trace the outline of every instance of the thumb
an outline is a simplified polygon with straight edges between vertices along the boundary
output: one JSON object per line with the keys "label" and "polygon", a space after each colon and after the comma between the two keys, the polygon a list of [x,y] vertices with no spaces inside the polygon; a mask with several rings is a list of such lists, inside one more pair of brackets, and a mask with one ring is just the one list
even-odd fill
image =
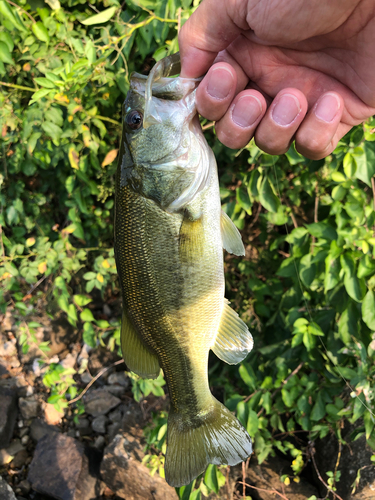
{"label": "thumb", "polygon": [[[242,21],[238,15],[241,9],[235,9],[236,1],[216,0],[204,0],[197,9],[183,26],[179,34],[179,43],[181,58],[181,77],[196,78],[202,76],[207,71],[214,61],[218,53],[223,50],[242,32],[249,29],[245,19],[245,12]],[[237,12],[238,19],[233,19],[230,11]]]}

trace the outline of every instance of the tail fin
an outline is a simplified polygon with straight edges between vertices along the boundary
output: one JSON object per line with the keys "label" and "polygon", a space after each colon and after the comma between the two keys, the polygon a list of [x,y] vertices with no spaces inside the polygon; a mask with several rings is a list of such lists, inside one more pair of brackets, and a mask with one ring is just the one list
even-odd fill
{"label": "tail fin", "polygon": [[175,413],[171,410],[168,421],[168,443],[165,464],[165,479],[171,486],[178,487],[188,484],[206,469],[209,463],[218,465],[223,464],[234,465],[247,459],[252,454],[252,445],[250,437],[242,425],[225,406],[213,398],[214,408],[207,414],[190,419],[183,415]]}

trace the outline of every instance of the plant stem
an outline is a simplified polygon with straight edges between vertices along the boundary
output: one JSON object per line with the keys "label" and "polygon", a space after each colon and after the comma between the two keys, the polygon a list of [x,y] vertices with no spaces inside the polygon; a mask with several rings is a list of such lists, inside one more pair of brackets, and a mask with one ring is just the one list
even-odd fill
{"label": "plant stem", "polygon": [[8,3],[18,8],[24,12],[32,21],[34,23],[36,23],[35,19],[24,9],[22,7],[15,3],[10,0],[6,0],[7,2]]}
{"label": "plant stem", "polygon": [[30,92],[35,92],[39,89],[33,88],[32,88],[24,86],[16,85],[17,84],[12,84],[0,81],[0,85],[1,85],[17,89],[21,90],[32,91]]}

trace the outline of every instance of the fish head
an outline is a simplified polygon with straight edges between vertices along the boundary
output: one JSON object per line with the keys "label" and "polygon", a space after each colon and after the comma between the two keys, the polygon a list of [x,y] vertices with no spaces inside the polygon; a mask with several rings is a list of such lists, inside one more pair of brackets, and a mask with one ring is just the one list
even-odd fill
{"label": "fish head", "polygon": [[[158,62],[148,77],[134,72],[130,77],[130,87],[123,108],[123,132],[121,144],[120,164],[121,186],[127,184],[143,195],[155,201],[166,210],[193,184],[196,192],[196,181],[194,185],[201,146],[197,141],[198,134],[202,136],[195,105],[195,91],[200,79],[169,78],[165,76],[165,70]],[[179,206],[173,210],[182,208]]]}

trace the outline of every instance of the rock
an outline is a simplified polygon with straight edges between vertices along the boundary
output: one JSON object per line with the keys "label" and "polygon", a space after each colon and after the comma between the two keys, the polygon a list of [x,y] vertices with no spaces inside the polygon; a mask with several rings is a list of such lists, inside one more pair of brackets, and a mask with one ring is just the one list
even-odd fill
{"label": "rock", "polygon": [[106,430],[106,425],[108,421],[108,419],[105,415],[101,415],[97,417],[92,421],[92,429],[96,432],[100,434],[105,434]]}
{"label": "rock", "polygon": [[11,311],[9,310],[7,310],[1,322],[1,329],[3,332],[7,331],[12,330],[13,327],[15,323],[15,320]]}
{"label": "rock", "polygon": [[0,465],[5,465],[11,462],[17,454],[18,453],[25,449],[24,448],[20,440],[16,439],[5,449],[0,449]]}
{"label": "rock", "polygon": [[32,439],[36,442],[37,442],[46,435],[49,436],[53,436],[54,434],[59,432],[59,429],[53,426],[47,424],[40,419],[38,418],[34,419],[30,427],[30,435]]}
{"label": "rock", "polygon": [[21,494],[27,494],[30,492],[31,486],[29,482],[25,479],[26,480],[22,480],[18,485],[19,490],[20,489]]}
{"label": "rock", "polygon": [[61,420],[64,415],[64,413],[57,410],[56,409],[53,404],[45,403],[44,406],[44,417],[47,424],[52,425],[58,425],[61,421]]}
{"label": "rock", "polygon": [[[341,473],[340,481],[336,483],[337,493],[344,500],[373,500],[375,497],[375,467],[373,462],[371,462],[371,457],[374,453],[367,444],[365,434],[353,441],[354,436],[357,428],[363,426],[363,420],[358,420],[354,425],[347,423],[341,433],[343,440],[348,444],[342,446],[338,469]],[[326,472],[335,470],[339,449],[339,444],[337,439],[334,434],[327,436],[323,439],[316,442],[316,448],[315,460],[319,471],[325,482],[327,482],[327,477]],[[355,493],[352,493],[353,486],[359,469],[361,469],[359,482],[355,489]],[[320,494],[324,496],[326,490],[321,482],[319,481]]]}
{"label": "rock", "polygon": [[0,477],[0,499],[3,500],[17,500],[15,495],[11,487],[3,480],[1,476]]}
{"label": "rock", "polygon": [[103,480],[110,489],[115,492],[118,497],[128,500],[177,500],[178,496],[174,488],[170,487],[165,481],[156,474],[152,478],[146,466],[141,463],[143,452],[141,446],[137,440],[129,434],[117,434],[111,443],[106,447],[101,465],[101,475]]}
{"label": "rock", "polygon": [[122,417],[123,413],[121,406],[112,411],[108,415],[109,420],[113,423],[117,422],[121,422]]}
{"label": "rock", "polygon": [[12,437],[17,416],[18,411],[17,406],[17,393],[13,390],[0,387],[0,399],[1,403],[0,408],[0,449],[5,447],[9,444]]}
{"label": "rock", "polygon": [[95,417],[97,416],[106,414],[121,403],[121,400],[116,397],[107,391],[103,389],[95,389],[90,391],[84,399],[85,408],[85,412]]}
{"label": "rock", "polygon": [[120,422],[116,422],[109,425],[108,426],[107,432],[109,440],[112,440],[117,433],[118,433],[121,428],[121,424]]}
{"label": "rock", "polygon": [[117,397],[121,397],[126,391],[126,390],[123,386],[117,385],[106,385],[102,388]]}
{"label": "rock", "polygon": [[7,358],[17,355],[17,351],[16,338],[13,338],[9,340],[1,343],[0,346],[0,357]]}
{"label": "rock", "polygon": [[124,373],[126,372],[115,372],[110,375],[109,376],[107,382],[108,384],[113,385],[117,384],[127,388],[129,387],[130,383],[129,377]]}
{"label": "rock", "polygon": [[25,449],[20,451],[15,455],[15,456],[10,465],[12,469],[19,469],[24,465],[25,465],[27,459],[29,455],[27,451]]}
{"label": "rock", "polygon": [[28,435],[24,435],[21,439],[21,444],[24,446],[26,446],[29,440],[29,436]]}
{"label": "rock", "polygon": [[[279,494],[276,498],[275,490],[289,500],[305,500],[314,495],[318,498],[319,494],[317,488],[301,477],[299,484],[293,481],[287,486],[280,481],[280,476],[286,474],[293,475],[289,462],[279,457],[271,457],[260,465],[252,460],[246,472],[246,483],[261,489],[256,490],[250,487],[246,487],[246,495],[250,496],[259,500],[273,500],[279,497]],[[237,484],[236,491],[242,498],[243,484]],[[242,470],[238,469],[237,479],[242,480]]]}
{"label": "rock", "polygon": [[98,449],[99,450],[103,450],[103,449],[105,445],[105,441],[106,443],[104,436],[99,436],[95,439],[94,446],[94,447]]}
{"label": "rock", "polygon": [[38,442],[33,459],[29,467],[28,480],[31,484],[32,489],[42,494],[47,495],[59,500],[90,500],[97,497],[98,471],[100,459],[98,452],[86,449],[79,441],[60,433],[54,433],[50,436],[45,436]]}
{"label": "rock", "polygon": [[86,385],[90,383],[90,381],[94,378],[87,372],[83,372],[80,377],[82,382],[82,383]]}
{"label": "rock", "polygon": [[69,353],[61,362],[60,364],[64,367],[64,369],[70,368],[74,368],[75,364],[76,364],[77,356],[78,353]]}
{"label": "rock", "polygon": [[103,314],[107,315],[105,316],[111,317],[112,315],[112,311],[110,307],[106,304],[104,304],[103,307]]}
{"label": "rock", "polygon": [[100,346],[91,352],[88,365],[90,373],[96,375],[103,367],[107,367],[117,361],[121,359],[116,352],[112,352],[105,348]]}
{"label": "rock", "polygon": [[91,434],[92,433],[92,429],[90,423],[90,422],[87,418],[83,417],[79,417],[78,422],[75,423],[75,427],[79,430],[79,434],[82,436],[86,436]]}
{"label": "rock", "polygon": [[22,396],[19,400],[19,408],[21,412],[22,416],[25,420],[31,419],[36,417],[38,413],[39,407],[39,405],[37,401],[34,396],[33,396],[26,398],[22,398]]}

